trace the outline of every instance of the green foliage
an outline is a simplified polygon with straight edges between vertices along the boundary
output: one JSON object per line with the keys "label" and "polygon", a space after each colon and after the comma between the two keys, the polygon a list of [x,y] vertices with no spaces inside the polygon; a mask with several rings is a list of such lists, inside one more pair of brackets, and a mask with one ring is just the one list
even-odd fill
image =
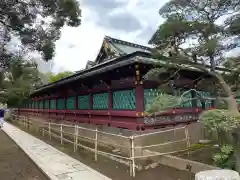
{"label": "green foliage", "polygon": [[225,145],[223,146],[222,146],[219,153],[217,153],[213,156],[214,164],[218,167],[225,169],[230,169],[235,170],[235,163],[236,163],[235,161],[233,147],[230,145]]}
{"label": "green foliage", "polygon": [[200,116],[200,122],[204,124],[210,131],[214,132],[225,131],[229,131],[237,129],[240,125],[240,117],[239,115],[235,115],[231,112],[230,112],[227,110],[216,109],[212,110],[204,111]]}
{"label": "green foliage", "polygon": [[63,71],[65,72],[61,72],[57,74],[50,73],[48,76],[50,76],[47,78],[49,78],[48,82],[51,83],[59,80],[69,76],[73,74],[73,72],[69,71]]}
{"label": "green foliage", "polygon": [[209,148],[211,146],[207,144],[191,144],[191,145],[189,149],[189,150],[194,151],[206,148]]}
{"label": "green foliage", "polygon": [[[240,5],[238,0],[217,0],[219,1],[205,0],[201,1],[195,0],[169,0],[159,11],[160,15],[167,20],[160,25],[155,33],[150,40],[149,43],[155,46],[154,55],[156,57],[161,57],[160,60],[162,60],[162,54],[168,53],[167,61],[182,64],[188,64],[212,76],[214,80],[217,80],[215,86],[220,85],[221,88],[216,89],[216,91],[228,91],[222,86],[229,84],[234,85],[232,90],[236,92],[236,85],[240,83],[239,74],[240,70],[239,66],[235,66],[237,61],[239,65],[239,58],[235,58],[236,62],[232,58],[231,63],[226,63],[226,65],[235,63],[234,68],[235,71],[227,75],[230,78],[225,78],[226,84],[215,69],[217,65],[221,65],[227,61],[225,54],[229,51],[236,49],[239,45],[240,36],[239,25],[238,23],[240,18],[239,13],[235,14],[240,11]],[[226,21],[219,21],[219,19],[226,19]],[[230,95],[230,91],[223,93]],[[189,47],[185,47],[187,43]],[[210,65],[210,69],[207,65]],[[176,69],[180,69],[177,66]]]}
{"label": "green foliage", "polygon": [[60,36],[60,30],[64,25],[73,26],[75,27],[80,25],[80,20],[81,12],[79,8],[79,4],[77,0],[27,0],[29,1],[21,0],[13,0],[9,1],[5,0],[0,2],[0,26],[3,33],[0,34],[2,40],[4,40],[4,49],[0,54],[6,54],[6,49],[5,45],[10,41],[13,35],[21,40],[24,49],[29,50],[36,50],[40,52],[43,56],[45,60],[49,60],[53,57],[55,49],[54,43]]}
{"label": "green foliage", "polygon": [[16,56],[12,57],[7,66],[2,73],[3,79],[2,77],[1,82],[0,91],[1,89],[0,97],[0,101],[4,104],[8,104],[8,106],[16,106],[21,104],[24,99],[28,97],[31,91],[36,87],[42,84],[41,80],[39,77],[39,72],[35,63],[34,62],[25,60],[22,56]]}
{"label": "green foliage", "polygon": [[151,104],[147,105],[146,109],[146,113],[149,114],[150,114],[163,111],[169,108],[172,108],[177,106],[180,102],[180,98],[175,96],[170,95],[162,93],[163,94],[158,95],[152,102]]}

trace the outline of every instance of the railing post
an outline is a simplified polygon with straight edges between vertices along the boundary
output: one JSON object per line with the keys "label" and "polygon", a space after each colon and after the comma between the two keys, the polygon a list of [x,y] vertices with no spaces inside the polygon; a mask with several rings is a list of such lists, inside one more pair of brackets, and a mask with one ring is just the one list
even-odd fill
{"label": "railing post", "polygon": [[98,143],[98,129],[96,126],[95,135],[95,161],[97,161],[97,157],[98,151],[97,153]]}
{"label": "railing post", "polygon": [[130,136],[129,143],[129,171],[131,177],[132,175],[132,171],[133,173],[132,166],[132,150],[131,145],[132,147],[132,141]]}
{"label": "railing post", "polygon": [[77,152],[78,146],[78,127],[79,126],[75,125],[76,129],[75,134],[76,132],[75,137],[76,135],[75,140],[75,145],[76,147],[75,148]]}
{"label": "railing post", "polygon": [[26,129],[26,116],[24,116],[23,120],[23,124]]}
{"label": "railing post", "polygon": [[42,135],[44,138],[45,130],[44,126],[43,124],[42,131]]}
{"label": "railing post", "polygon": [[131,136],[131,154],[132,168],[132,176],[135,177],[135,149],[134,140],[134,136]]}
{"label": "railing post", "polygon": [[31,118],[27,117],[27,127],[29,131],[31,129],[30,124],[30,119]]}
{"label": "railing post", "polygon": [[190,142],[189,137],[188,126],[185,126],[185,135],[186,143],[188,151],[188,156],[190,156]]}
{"label": "railing post", "polygon": [[60,128],[60,136],[61,146],[63,143],[63,125],[61,123]]}
{"label": "railing post", "polygon": [[76,125],[74,125],[74,131],[73,136],[73,140],[74,152],[76,152]]}
{"label": "railing post", "polygon": [[48,123],[48,128],[49,138],[51,141],[51,122]]}

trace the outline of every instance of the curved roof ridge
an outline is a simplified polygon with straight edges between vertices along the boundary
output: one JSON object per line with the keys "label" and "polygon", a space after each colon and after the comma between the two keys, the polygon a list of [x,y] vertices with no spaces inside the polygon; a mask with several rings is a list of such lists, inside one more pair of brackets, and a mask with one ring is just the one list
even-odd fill
{"label": "curved roof ridge", "polygon": [[138,44],[127,41],[126,41],[119,39],[114,38],[109,36],[105,36],[105,38],[104,39],[112,41],[116,43],[117,43],[133,47],[143,48],[141,49],[149,50],[149,51],[153,48],[150,47]]}

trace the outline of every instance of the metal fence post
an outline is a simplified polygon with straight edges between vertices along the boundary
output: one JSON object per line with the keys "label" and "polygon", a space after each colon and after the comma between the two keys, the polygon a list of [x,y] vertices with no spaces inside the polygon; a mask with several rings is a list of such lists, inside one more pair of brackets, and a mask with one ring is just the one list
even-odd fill
{"label": "metal fence post", "polygon": [[97,157],[98,151],[97,153],[98,143],[98,129],[96,126],[95,135],[95,161],[97,161]]}

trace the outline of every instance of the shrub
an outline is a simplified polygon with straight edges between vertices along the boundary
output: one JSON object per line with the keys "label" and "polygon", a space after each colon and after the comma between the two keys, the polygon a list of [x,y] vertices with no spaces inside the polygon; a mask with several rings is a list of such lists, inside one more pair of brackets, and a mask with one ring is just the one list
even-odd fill
{"label": "shrub", "polygon": [[214,164],[218,167],[225,169],[230,169],[235,170],[236,161],[235,160],[234,154],[233,147],[229,145],[225,145],[223,146],[222,146],[219,153],[217,153],[213,156]]}
{"label": "shrub", "polygon": [[200,116],[200,122],[204,124],[209,130],[213,132],[226,131],[231,131],[238,128],[240,125],[240,117],[238,114],[237,116],[227,110],[219,109],[216,109],[212,110],[204,111]]}

